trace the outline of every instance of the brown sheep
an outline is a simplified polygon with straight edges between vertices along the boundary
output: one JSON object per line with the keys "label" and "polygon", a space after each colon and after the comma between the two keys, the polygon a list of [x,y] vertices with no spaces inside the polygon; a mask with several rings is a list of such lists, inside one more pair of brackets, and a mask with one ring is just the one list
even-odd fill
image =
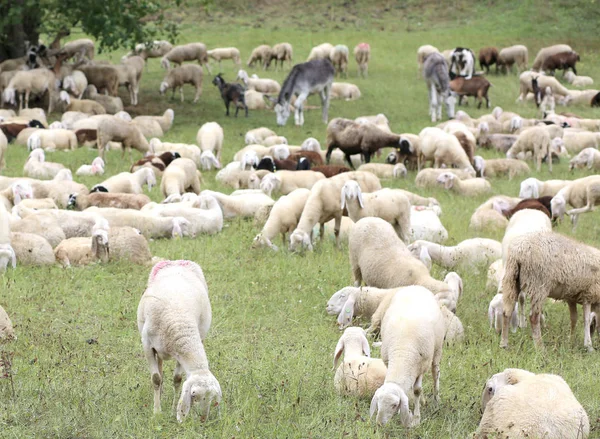
{"label": "brown sheep", "polygon": [[310,169],[316,172],[321,172],[326,178],[330,178],[337,175],[347,172],[349,172],[352,170],[349,168],[344,166],[334,165],[324,165],[320,166],[315,166]]}
{"label": "brown sheep", "polygon": [[489,75],[489,69],[491,65],[496,64],[496,73],[498,73],[498,63],[497,65],[498,57],[498,49],[494,47],[486,47],[480,49],[478,57],[479,59],[480,68],[483,69],[485,68],[486,71]]}
{"label": "brown sheep", "polygon": [[141,159],[136,162],[131,166],[130,171],[132,173],[136,171],[145,166],[150,167],[154,170],[156,174],[160,176],[164,171],[167,166],[174,160],[182,156],[177,152],[172,152],[168,151],[158,155],[150,155],[145,157]]}
{"label": "brown sheep", "polygon": [[306,151],[302,150],[304,151],[299,151],[291,154],[288,158],[292,160],[299,161],[303,157],[307,158],[310,162],[311,166],[320,166],[324,164],[322,156],[318,153],[314,151]]}
{"label": "brown sheep", "polygon": [[75,132],[78,144],[82,145],[86,142],[96,142],[97,140],[97,130],[93,129],[80,129]]}
{"label": "brown sheep", "polygon": [[[547,215],[552,220],[551,209],[551,203],[552,196],[546,196],[535,199],[536,198],[525,199],[516,204],[512,209],[502,211],[502,213],[508,220],[517,212],[521,210],[527,209],[531,209],[538,210]],[[554,221],[557,219],[555,217]]]}
{"label": "brown sheep", "polygon": [[492,85],[487,79],[482,76],[473,76],[470,80],[463,77],[458,77],[450,81],[450,89],[459,95],[459,105],[461,105],[463,96],[474,96],[479,102],[477,108],[481,108],[483,98],[485,98],[487,108],[490,108],[490,102],[488,96],[488,90]]}
{"label": "brown sheep", "polygon": [[555,70],[561,69],[565,72],[570,68],[572,69],[574,74],[577,74],[576,67],[576,63],[580,61],[580,57],[578,53],[574,51],[569,51],[565,52],[561,52],[554,55],[549,56],[543,63],[541,67],[543,71],[551,72],[553,74]]}

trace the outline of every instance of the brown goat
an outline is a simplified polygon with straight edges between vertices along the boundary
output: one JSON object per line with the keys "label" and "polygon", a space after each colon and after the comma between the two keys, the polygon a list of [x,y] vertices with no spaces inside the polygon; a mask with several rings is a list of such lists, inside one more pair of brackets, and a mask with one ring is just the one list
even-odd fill
{"label": "brown goat", "polygon": [[509,219],[517,212],[521,210],[528,209],[538,210],[547,215],[552,220],[551,209],[551,196],[545,196],[535,199],[531,198],[529,199],[525,199],[521,201],[511,209],[502,212],[505,217]]}
{"label": "brown goat", "polygon": [[318,152],[302,150],[291,154],[288,158],[292,160],[299,161],[299,159],[303,157],[307,158],[310,162],[311,166],[320,166],[324,164],[322,156]]}
{"label": "brown goat", "polygon": [[458,77],[450,81],[450,87],[459,97],[459,105],[461,105],[463,96],[474,96],[479,102],[477,108],[481,108],[483,98],[485,98],[487,108],[490,108],[490,102],[488,96],[488,90],[492,85],[487,79],[482,76],[474,76],[468,80],[463,77]]}
{"label": "brown goat", "polygon": [[496,64],[496,73],[498,73],[498,63],[497,65],[498,57],[498,49],[494,47],[484,47],[486,48],[481,48],[478,55],[479,59],[480,68],[486,70],[486,73],[489,73],[489,69],[491,65]]}
{"label": "brown goat", "polygon": [[93,129],[80,129],[75,132],[78,144],[82,145],[86,142],[94,142],[94,144],[97,140],[97,130]]}
{"label": "brown goat", "polygon": [[565,52],[562,52],[548,57],[543,63],[541,69],[544,71],[550,72],[554,75],[554,71],[562,69],[564,74],[570,67],[575,75],[577,74],[576,67],[576,63],[580,61],[580,57],[578,53],[574,51],[569,51]]}
{"label": "brown goat", "polygon": [[337,165],[323,165],[321,166],[315,166],[310,169],[316,172],[320,172],[325,175],[326,178],[330,178],[339,174],[352,171],[348,167]]}

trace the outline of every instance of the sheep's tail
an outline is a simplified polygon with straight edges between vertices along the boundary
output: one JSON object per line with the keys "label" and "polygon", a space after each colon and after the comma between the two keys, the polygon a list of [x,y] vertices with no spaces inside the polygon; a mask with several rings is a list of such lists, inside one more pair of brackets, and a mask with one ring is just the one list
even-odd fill
{"label": "sheep's tail", "polygon": [[515,254],[518,250],[512,248],[506,263],[505,272],[502,282],[503,306],[503,312],[505,316],[511,316],[514,310],[515,305],[521,292],[520,275],[520,264],[518,259]]}

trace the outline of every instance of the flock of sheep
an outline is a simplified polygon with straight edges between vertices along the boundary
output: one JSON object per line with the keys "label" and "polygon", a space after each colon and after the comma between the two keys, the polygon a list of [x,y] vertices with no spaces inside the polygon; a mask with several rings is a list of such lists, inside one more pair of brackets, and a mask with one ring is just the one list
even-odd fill
{"label": "flock of sheep", "polygon": [[[334,351],[334,385],[339,394],[371,398],[370,415],[383,425],[396,415],[406,428],[420,424],[423,376],[431,370],[435,403],[439,401],[440,363],[444,346],[463,341],[464,328],[456,313],[464,286],[460,272],[487,268],[489,288],[498,291],[488,306],[489,323],[501,334],[501,346],[507,347],[509,330],[526,327],[525,309],[528,298],[531,303],[530,321],[535,345],[541,345],[542,305],[547,297],[569,303],[572,334],[577,322],[577,303],[584,308],[584,347],[593,351],[591,337],[600,309],[600,250],[552,232],[553,222],[569,214],[575,228],[578,216],[593,210],[600,197],[600,176],[546,181],[528,177],[531,158],[539,171],[545,161],[551,172],[553,157],[572,156],[570,168],[600,169],[600,120],[555,113],[555,103],[596,102],[598,91],[567,90],[552,76],[530,71],[521,72],[521,100],[533,99],[544,110],[541,119],[528,119],[498,107],[477,119],[460,110],[455,119],[425,128],[419,133],[393,133],[385,115],[332,119],[327,126],[325,150],[314,137],[295,147],[268,127],[247,131],[244,145],[227,166],[221,164],[225,132],[217,122],[208,122],[199,127],[195,144],[161,142],[160,138],[172,127],[176,116],[170,108],[160,116],[129,116],[116,94],[119,85],[127,85],[134,106],[146,59],[159,56],[168,73],[160,87],[161,93],[191,82],[201,94],[203,65],[209,69],[208,58],[240,64],[240,52],[234,48],[207,50],[201,42],[177,46],[161,41],[139,46],[117,66],[88,62],[95,52],[88,39],[59,47],[37,48],[24,59],[0,64],[0,84],[4,84],[3,100],[16,106],[20,94],[19,111],[0,110],[0,171],[8,148],[26,147],[31,151],[20,178],[0,176],[0,266],[61,264],[66,267],[118,260],[152,266],[146,290],[139,303],[137,320],[154,390],[154,413],[161,411],[162,361],[173,357],[177,363],[174,375],[176,417],[181,422],[196,402],[204,420],[222,397],[222,389],[209,367],[203,343],[211,324],[211,307],[203,271],[194,261],[166,261],[152,256],[147,240],[221,233],[225,219],[252,218],[263,227],[251,245],[278,251],[277,236],[292,251],[311,250],[332,232],[339,248],[346,241],[355,285],[343,288],[331,296],[326,308],[344,331]],[[577,438],[589,436],[589,417],[560,376],[508,369],[488,379],[482,397],[483,418],[474,436]],[[442,207],[437,200],[404,190],[382,187],[391,179],[403,179],[414,173],[418,189],[441,188],[466,198],[491,193],[490,178],[524,178],[519,196],[494,195],[474,211],[468,228],[478,233],[506,229],[502,242],[480,237],[444,247],[448,234],[441,221]],[[137,150],[145,156],[132,164],[130,171],[119,173],[90,188],[73,180],[72,172],[62,164],[46,161],[46,153],[85,146],[98,147],[98,157],[77,169],[75,175],[102,175],[111,150]],[[459,47],[449,53],[445,71],[450,82],[460,79],[459,96],[475,78],[473,52]],[[528,57],[523,45],[496,51],[487,48],[479,53],[480,67],[525,68]],[[328,60],[338,74],[347,74],[349,51],[346,46],[325,44],[313,48],[308,59]],[[256,47],[247,64],[260,63],[266,70],[272,61],[292,64],[291,44]],[[553,70],[566,66],[559,55],[573,50],[563,45],[541,50],[533,68]],[[43,109],[27,108],[30,95],[48,91],[49,107],[63,109],[61,121],[49,124]],[[250,77],[241,69],[238,76],[247,87],[245,102],[251,101],[247,92],[279,93],[277,82]],[[202,189],[202,172],[218,169],[215,180],[235,190],[230,194]],[[371,47],[361,42],[354,51],[360,74],[366,77]],[[425,45],[418,52],[419,67],[425,75],[438,50]],[[15,337],[7,314],[0,306],[0,341]],[[381,359],[371,358],[368,334],[380,335]],[[478,148],[495,150],[507,157],[485,160],[476,154]],[[143,191],[159,184],[163,201],[155,204]],[[452,271],[442,281],[431,276],[432,263]],[[369,163],[382,148],[392,148],[384,163]],[[53,68],[19,69],[49,58]],[[352,325],[354,318],[371,319],[367,330]],[[571,74],[572,84],[585,86],[592,82]],[[52,88],[60,76],[63,92]],[[63,62],[73,56],[79,59],[72,66]],[[437,90],[446,100],[451,94]]]}

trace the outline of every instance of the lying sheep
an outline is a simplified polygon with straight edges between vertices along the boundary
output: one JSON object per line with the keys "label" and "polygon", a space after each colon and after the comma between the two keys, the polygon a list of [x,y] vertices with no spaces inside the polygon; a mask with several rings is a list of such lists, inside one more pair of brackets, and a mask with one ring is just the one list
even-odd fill
{"label": "lying sheep", "polygon": [[564,187],[572,182],[569,180],[553,180],[541,181],[535,178],[529,178],[521,182],[520,189],[519,198],[539,198],[545,196],[554,196]]}
{"label": "lying sheep", "polygon": [[144,185],[148,185],[148,190],[151,191],[152,187],[156,185],[156,177],[152,169],[148,168],[141,168],[133,173],[127,172],[123,172],[112,176],[100,183],[96,185],[92,188],[91,192],[106,192],[115,193],[138,194],[142,194]]}
{"label": "lying sheep", "polygon": [[[502,327],[503,305],[503,295],[504,294],[500,293],[495,295],[493,299],[490,302],[488,309],[488,317],[490,325],[490,328],[494,328],[497,334],[500,334]],[[510,324],[511,332],[515,333],[517,329],[519,323],[518,316],[518,311],[519,305],[517,302],[513,311],[510,317]]]}
{"label": "lying sheep", "polygon": [[55,129],[51,130],[41,129],[36,129],[29,137],[27,140],[27,146],[29,151],[37,148],[41,148],[50,152],[58,150],[73,150],[77,149],[78,143],[75,135],[72,131],[64,129]]}
{"label": "lying sheep", "polygon": [[571,71],[567,71],[564,75],[565,80],[575,87],[586,87],[592,85],[594,82],[592,78],[587,76],[580,76]]}
{"label": "lying sheep", "polygon": [[573,154],[577,154],[586,148],[593,148],[598,149],[600,146],[600,133],[596,132],[580,131],[574,131],[570,129],[566,129],[562,137],[562,143],[569,153]]}
{"label": "lying sheep", "polygon": [[171,62],[179,66],[185,61],[197,61],[201,67],[205,65],[210,75],[211,72],[210,65],[209,63],[206,46],[202,43],[191,43],[174,47],[161,58],[161,65],[164,69],[171,70]]}
{"label": "lying sheep", "polygon": [[485,178],[490,177],[504,177],[508,176],[509,182],[513,177],[530,174],[530,169],[526,162],[516,159],[493,159],[485,160],[480,156],[474,156],[474,167],[479,177]]}
{"label": "lying sheep", "polygon": [[[544,127],[533,127],[522,132],[517,140],[510,149],[506,153],[507,158],[511,159],[515,159],[520,152],[524,152],[531,151],[533,154],[533,158],[536,163],[536,168],[539,173],[541,170],[542,159],[550,155],[551,149],[551,140],[550,135]],[[552,172],[552,159],[547,160],[549,172]]]}
{"label": "lying sheep", "polygon": [[330,99],[343,99],[347,101],[359,99],[361,96],[361,92],[358,86],[354,84],[349,83],[333,82],[331,87],[330,94]]}
{"label": "lying sheep", "polygon": [[64,240],[55,248],[54,252],[57,262],[66,268],[75,265],[88,265],[97,261],[105,263],[108,262],[109,250],[108,233],[106,230],[98,229],[93,232],[92,238],[77,237]]}
{"label": "lying sheep", "polygon": [[83,97],[91,100],[96,102],[102,106],[107,114],[116,114],[123,110],[124,107],[121,98],[117,96],[108,96],[103,94],[99,94],[95,85],[88,85],[85,90]]}
{"label": "lying sheep", "polygon": [[162,360],[171,357],[176,359],[174,380],[175,396],[179,393],[183,371],[186,376],[177,407],[177,420],[182,423],[195,402],[199,403],[202,420],[207,419],[212,404],[219,405],[222,395],[220,384],[210,371],[203,344],[211,324],[212,316],[206,281],[199,265],[190,261],[162,261],[153,266],[148,281],[148,285],[138,304],[137,320],[138,328],[142,338],[142,345],[149,364],[154,391],[154,414],[161,412],[160,397],[162,389]]}
{"label": "lying sheep", "polygon": [[45,162],[45,155],[43,149],[34,149],[30,154],[23,168],[24,175],[42,180],[52,180],[60,170],[65,169],[65,166],[60,163]]}
{"label": "lying sheep", "polygon": [[477,178],[462,180],[452,173],[447,172],[437,176],[437,184],[443,185],[444,189],[453,191],[460,195],[469,196],[478,196],[487,193],[491,191],[491,184],[486,180],[482,178]]}
{"label": "lying sheep", "polygon": [[194,65],[189,64],[177,67],[169,71],[163,80],[160,85],[160,94],[163,96],[168,89],[172,89],[172,99],[174,99],[174,95],[178,87],[180,91],[181,102],[184,102],[183,85],[186,84],[194,85],[196,92],[193,103],[196,103],[199,99],[202,93],[203,71],[201,67]]}
{"label": "lying sheep", "polygon": [[11,227],[9,218],[9,214],[4,204],[0,201],[0,272],[5,272],[9,264],[11,265],[13,269],[16,267],[16,255],[14,250],[11,245]]}
{"label": "lying sheep", "polygon": [[46,239],[39,235],[30,233],[12,232],[10,235],[10,245],[11,245],[19,265],[30,266],[53,265],[55,262],[55,256],[51,246]]}
{"label": "lying sheep", "polygon": [[458,179],[465,180],[475,178],[475,174],[465,171],[459,169],[443,168],[438,169],[430,168],[425,168],[418,172],[417,176],[415,178],[415,185],[419,188],[430,188],[439,187],[439,183],[437,182],[437,178],[441,175],[449,172],[455,175]]}
{"label": "lying sheep", "polygon": [[148,240],[143,236],[139,230],[132,227],[111,227],[108,233],[108,239],[110,246],[109,261],[127,261],[134,264],[145,265],[151,263],[153,259],[149,247]]}
{"label": "lying sheep", "polygon": [[144,194],[126,193],[111,193],[97,192],[87,195],[74,193],[69,197],[69,201],[66,207],[78,210],[84,210],[91,206],[102,207],[109,207],[127,209],[135,209],[139,210],[145,205],[151,202],[150,198]]}
{"label": "lying sheep", "polygon": [[[57,217],[51,213],[40,210],[34,215],[30,215],[21,219],[13,221],[11,225],[11,231],[16,232],[36,234],[46,239],[53,249],[54,248],[66,239],[66,235],[58,221]],[[23,206],[24,202],[19,205]],[[34,207],[29,208],[34,209]]]}
{"label": "lying sheep", "polygon": [[381,179],[390,179],[405,178],[407,175],[407,170],[405,165],[401,163],[398,163],[394,165],[385,163],[367,163],[369,164],[364,164],[358,167],[357,171],[364,171],[372,173]]}
{"label": "lying sheep", "polygon": [[282,170],[271,174],[265,175],[260,182],[260,189],[269,196],[274,192],[278,192],[283,195],[287,195],[296,189],[301,188],[311,189],[319,180],[322,180],[326,177],[322,174],[311,170],[307,171],[290,171]]}
{"label": "lying sheep", "polygon": [[473,270],[483,266],[487,267],[491,262],[495,261],[502,256],[502,246],[500,242],[494,240],[482,238],[475,238],[462,241],[455,246],[446,246],[422,240],[418,240],[411,244],[407,247],[416,258],[420,256],[422,249],[426,249],[433,262],[446,269],[452,270],[456,269],[469,270]]}
{"label": "lying sheep", "polygon": [[254,217],[267,207],[272,206],[275,202],[272,198],[262,193],[253,193],[233,196],[214,191],[204,190],[200,195],[210,195],[217,200],[223,212],[224,219],[230,219],[238,217],[243,218]]}
{"label": "lying sheep", "polygon": [[183,193],[190,191],[200,195],[200,175],[193,160],[186,158],[180,158],[173,161],[164,171],[161,183],[161,192],[165,198],[169,202],[180,200]]}
{"label": "lying sheep", "polygon": [[266,138],[277,134],[273,131],[265,127],[261,127],[255,129],[249,130],[245,135],[245,142],[247,145],[252,144],[260,144]]}
{"label": "lying sheep", "polygon": [[172,152],[168,151],[162,153],[158,155],[148,155],[134,163],[130,168],[130,172],[133,173],[145,167],[149,168],[153,170],[156,176],[162,176],[164,171],[171,163],[173,161],[178,158],[181,158],[181,154],[177,152]]}
{"label": "lying sheep", "polygon": [[83,165],[78,168],[76,172],[76,176],[83,176],[104,175],[104,162],[101,157],[97,157],[92,161],[91,165]]}
{"label": "lying sheep", "polygon": [[161,142],[160,139],[154,138],[149,141],[150,150],[156,154],[160,154],[166,152],[177,152],[181,157],[193,160],[197,167],[201,167],[201,151],[198,146],[191,144]]}
{"label": "lying sheep", "polygon": [[347,327],[352,323],[354,316],[366,319],[370,319],[377,310],[384,298],[391,293],[393,294],[399,288],[384,289],[368,287],[346,287],[334,293],[327,303],[326,312],[330,315],[338,315],[337,321],[341,330]]}
{"label": "lying sheep", "polygon": [[[172,109],[168,109],[160,116],[138,116],[133,119],[133,123],[137,123],[154,122],[158,124],[160,128],[163,133],[167,133],[172,126],[174,119],[174,112]],[[158,137],[156,136],[148,136],[146,137]]]}
{"label": "lying sheep", "polygon": [[[571,220],[573,224],[573,229],[577,226],[579,215],[593,210],[597,204],[600,204],[600,200],[598,196],[600,189],[600,176],[594,175],[575,180],[564,187],[553,197],[551,201],[552,217],[562,219],[565,212],[571,216]],[[569,204],[575,208],[566,212],[566,207]]]}

